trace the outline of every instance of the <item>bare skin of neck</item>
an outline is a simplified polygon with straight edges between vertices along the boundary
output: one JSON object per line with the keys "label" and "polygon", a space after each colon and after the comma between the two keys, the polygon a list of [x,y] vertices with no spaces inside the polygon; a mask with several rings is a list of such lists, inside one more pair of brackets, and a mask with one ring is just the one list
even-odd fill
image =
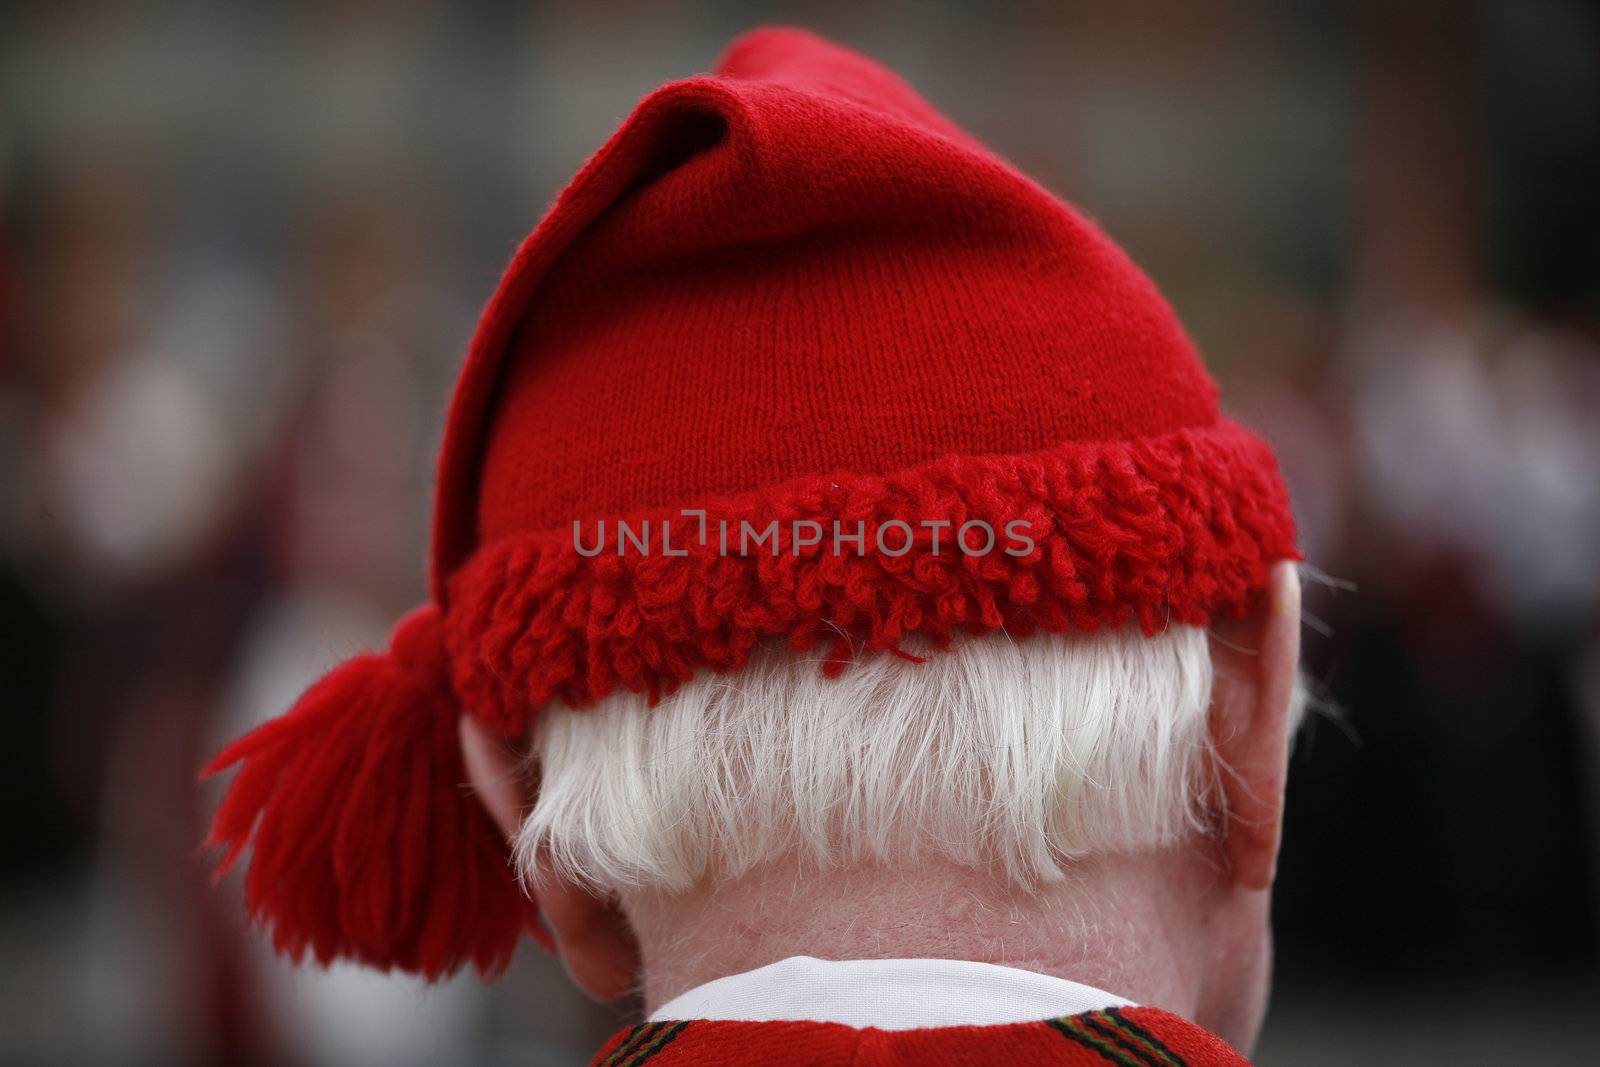
{"label": "bare skin of neck", "polygon": [[1242,1046],[1252,1042],[1265,998],[1268,963],[1265,893],[1240,894],[1206,849],[1196,846],[1134,855],[1098,857],[1074,863],[1063,881],[1026,889],[1013,886],[1001,875],[932,861],[909,868],[880,867],[816,872],[787,861],[681,895],[625,894],[622,904],[641,946],[643,996],[650,1011],[695,985],[799,955],[830,959],[935,958],[988,962],[1053,975],[1186,1016]]}

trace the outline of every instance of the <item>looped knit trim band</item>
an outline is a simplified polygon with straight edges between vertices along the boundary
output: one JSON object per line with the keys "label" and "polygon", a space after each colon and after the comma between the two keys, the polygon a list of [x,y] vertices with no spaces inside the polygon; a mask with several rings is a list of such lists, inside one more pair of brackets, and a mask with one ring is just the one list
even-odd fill
{"label": "looped knit trim band", "polygon": [[[954,633],[1088,631],[1135,621],[1150,635],[1173,623],[1204,625],[1215,613],[1239,613],[1276,559],[1297,558],[1285,494],[1269,449],[1237,424],[1224,420],[1211,428],[1117,443],[1077,443],[1019,456],[952,457],[895,474],[813,477],[688,508],[626,517],[634,531],[664,520],[682,525],[667,553],[613,536],[602,545],[593,525],[511,537],[482,549],[455,577],[447,625],[455,689],[475,714],[511,734],[525,729],[529,712],[556,698],[579,708],[624,688],[658,699],[702,670],[737,671],[760,640],[784,636],[800,652],[826,642],[827,670],[834,673],[856,652],[891,650],[913,634],[943,645]],[[958,528],[975,519],[997,533],[1020,520],[1019,538],[969,553],[954,543]],[[740,530],[766,531],[776,521],[773,539],[753,546]],[[901,527],[880,540],[876,532],[891,521]],[[834,522],[854,541],[834,539]],[[817,524],[796,538],[796,522]]]}

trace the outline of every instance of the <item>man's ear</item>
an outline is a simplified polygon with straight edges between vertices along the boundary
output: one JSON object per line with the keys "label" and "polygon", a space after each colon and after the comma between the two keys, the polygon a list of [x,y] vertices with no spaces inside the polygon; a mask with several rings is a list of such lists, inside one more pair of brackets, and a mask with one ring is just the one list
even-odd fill
{"label": "man's ear", "polygon": [[1300,645],[1300,589],[1296,565],[1284,560],[1273,567],[1269,583],[1243,619],[1215,621],[1211,627],[1210,648],[1215,675],[1209,722],[1225,813],[1222,844],[1234,882],[1246,888],[1265,889],[1272,885],[1280,843],[1292,708]]}
{"label": "man's ear", "polygon": [[[623,996],[636,984],[639,964],[637,942],[618,904],[558,875],[542,856],[530,882],[541,913],[555,937],[560,958],[573,981],[593,998],[608,1002]],[[510,845],[516,841],[524,817],[533,804],[534,784],[525,761],[502,737],[483,726],[471,715],[460,718],[460,745],[469,783]]]}

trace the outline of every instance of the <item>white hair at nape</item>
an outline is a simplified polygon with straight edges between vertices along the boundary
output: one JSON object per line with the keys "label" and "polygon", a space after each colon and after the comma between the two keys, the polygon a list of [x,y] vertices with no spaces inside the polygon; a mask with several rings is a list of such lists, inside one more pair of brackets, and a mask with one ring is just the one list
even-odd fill
{"label": "white hair at nape", "polygon": [[818,661],[781,648],[760,648],[737,674],[700,676],[651,708],[636,694],[613,695],[589,710],[550,709],[542,718],[533,751],[540,765],[540,795],[516,842],[518,867],[527,876],[541,851],[564,876],[604,890],[686,891],[705,881],[735,878],[767,862],[788,858],[825,868],[869,863],[902,864],[933,856],[970,866],[997,866],[1019,885],[1059,880],[1072,860],[1094,853],[1160,847],[1205,827],[1214,783],[1207,728],[1213,669],[1204,628],[1174,626],[1151,638],[1136,629],[1015,639],[1003,634],[967,639],[916,664],[885,653],[861,657],[836,678],[824,678]]}

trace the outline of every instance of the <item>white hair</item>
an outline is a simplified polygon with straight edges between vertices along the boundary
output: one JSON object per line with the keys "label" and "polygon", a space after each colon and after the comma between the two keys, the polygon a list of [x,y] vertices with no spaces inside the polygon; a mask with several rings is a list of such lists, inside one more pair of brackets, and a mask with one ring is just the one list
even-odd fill
{"label": "white hair", "polygon": [[533,747],[541,770],[539,797],[515,846],[520,870],[531,873],[536,854],[546,850],[557,872],[602,889],[687,890],[709,879],[732,879],[766,862],[789,857],[824,868],[869,862],[902,863],[933,855],[972,866],[997,864],[1017,884],[1059,880],[1067,863],[1087,854],[1162,846],[1204,827],[1214,784],[1207,725],[1213,673],[1205,629],[1177,625],[1152,638],[1135,630],[1013,639],[1003,634],[965,640],[919,664],[882,653],[852,662],[840,678],[824,678],[818,662],[782,649],[760,649],[736,675],[698,677],[651,709],[634,693],[612,696],[588,711],[551,708],[542,718]]}

